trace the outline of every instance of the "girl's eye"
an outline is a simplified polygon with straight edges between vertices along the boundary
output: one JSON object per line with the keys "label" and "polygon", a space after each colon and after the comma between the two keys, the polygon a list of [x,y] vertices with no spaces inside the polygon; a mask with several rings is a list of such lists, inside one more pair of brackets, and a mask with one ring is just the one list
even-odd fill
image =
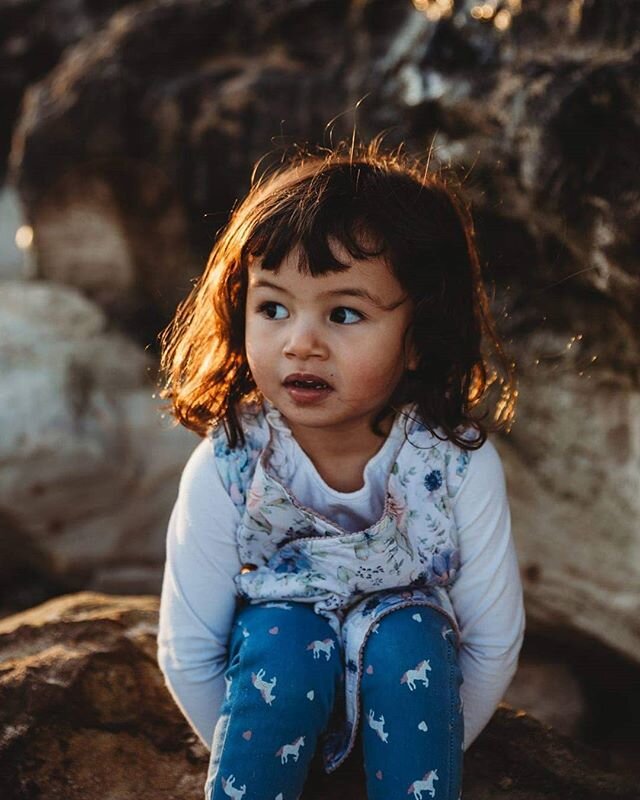
{"label": "girl's eye", "polygon": [[261,304],[258,308],[258,313],[260,313],[267,317],[268,319],[277,320],[285,319],[288,315],[287,309],[281,304],[273,301],[269,301]]}
{"label": "girl's eye", "polygon": [[343,307],[339,307],[332,310],[330,317],[331,321],[336,323],[350,325],[358,322],[364,318],[364,315],[354,309]]}

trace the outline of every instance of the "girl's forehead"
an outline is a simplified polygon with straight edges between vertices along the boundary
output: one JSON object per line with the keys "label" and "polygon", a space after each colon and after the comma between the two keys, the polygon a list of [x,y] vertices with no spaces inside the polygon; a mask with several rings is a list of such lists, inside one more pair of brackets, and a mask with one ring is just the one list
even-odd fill
{"label": "girl's forehead", "polygon": [[262,257],[254,256],[249,259],[249,275],[255,275],[261,273],[269,272],[287,279],[293,279],[299,277],[305,280],[312,280],[328,278],[339,278],[344,275],[359,276],[370,280],[374,275],[389,275],[395,279],[393,271],[383,255],[373,255],[363,259],[356,258],[340,243],[334,240],[331,244],[331,250],[334,256],[340,263],[345,265],[345,269],[335,269],[328,265],[326,271],[320,270],[319,274],[312,275],[308,267],[308,255],[300,244],[293,246],[277,266],[268,270],[262,268],[263,261]]}
{"label": "girl's forehead", "polygon": [[301,294],[316,293],[321,294],[338,292],[344,290],[348,293],[354,290],[365,290],[370,294],[378,297],[385,303],[393,302],[405,294],[399,282],[384,258],[380,256],[372,256],[366,259],[356,259],[345,250],[334,249],[335,256],[342,262],[349,265],[346,269],[338,271],[330,271],[314,276],[300,269],[299,250],[296,248],[289,253],[274,270],[263,270],[260,258],[256,258],[249,265],[249,288],[274,287],[282,288],[293,294]]}

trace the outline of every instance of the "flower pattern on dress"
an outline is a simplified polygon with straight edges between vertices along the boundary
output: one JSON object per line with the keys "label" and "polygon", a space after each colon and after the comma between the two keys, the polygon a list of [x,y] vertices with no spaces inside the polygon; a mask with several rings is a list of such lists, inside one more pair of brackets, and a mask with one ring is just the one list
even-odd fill
{"label": "flower pattern on dress", "polygon": [[438,585],[445,585],[455,579],[460,565],[460,554],[458,548],[449,550],[434,555],[432,563],[432,571],[434,578],[434,582]]}
{"label": "flower pattern on dress", "polygon": [[433,492],[437,490],[442,486],[443,480],[441,471],[438,469],[430,471],[425,477],[424,482],[425,486],[429,492]]}
{"label": "flower pattern on dress", "polygon": [[311,561],[292,544],[288,544],[279,549],[269,561],[268,565],[277,573],[297,573],[311,568]]}
{"label": "flower pattern on dress", "polygon": [[463,450],[457,455],[456,464],[456,475],[462,477],[466,472],[469,463],[470,457],[470,452]]}
{"label": "flower pattern on dress", "polygon": [[245,446],[231,449],[223,425],[219,424],[213,427],[208,434],[212,443],[216,464],[223,484],[226,488],[231,500],[239,510],[244,510],[248,491],[257,461],[268,440],[268,432],[264,425],[264,415],[260,407],[254,404],[246,408],[242,418],[243,431],[245,435]]}

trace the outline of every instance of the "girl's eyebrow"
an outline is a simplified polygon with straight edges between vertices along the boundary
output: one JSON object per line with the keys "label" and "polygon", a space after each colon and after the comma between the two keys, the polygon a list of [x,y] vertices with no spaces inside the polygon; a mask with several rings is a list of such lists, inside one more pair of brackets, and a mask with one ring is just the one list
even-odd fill
{"label": "girl's eyebrow", "polygon": [[404,303],[407,297],[405,296],[394,302],[386,304],[378,296],[373,294],[362,288],[351,288],[345,287],[345,288],[327,291],[320,295],[324,297],[329,297],[341,295],[362,298],[368,301],[375,306],[385,311],[392,311]]}
{"label": "girl's eyebrow", "polygon": [[[341,289],[329,290],[321,293],[320,297],[347,296],[362,298],[368,301],[374,305],[384,310],[393,310],[403,303],[407,298],[403,296],[400,300],[390,304],[385,304],[378,296],[373,294],[362,288],[356,288],[346,287]],[[253,284],[253,288],[268,288],[277,290],[291,296],[291,292],[284,287],[280,286],[265,279],[259,278]]]}
{"label": "girl's eyebrow", "polygon": [[277,290],[285,293],[291,295],[291,293],[285,288],[271,282],[265,279],[260,278],[256,280],[251,283],[252,288],[269,288]]}

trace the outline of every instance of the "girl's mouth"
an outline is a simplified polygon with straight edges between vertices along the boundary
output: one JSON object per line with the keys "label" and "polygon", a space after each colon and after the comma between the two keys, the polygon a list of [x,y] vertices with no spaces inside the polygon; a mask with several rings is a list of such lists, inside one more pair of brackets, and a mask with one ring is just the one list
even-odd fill
{"label": "girl's mouth", "polygon": [[290,396],[296,403],[301,405],[312,404],[322,401],[334,389],[317,375],[294,374],[289,376],[284,380],[283,384]]}

